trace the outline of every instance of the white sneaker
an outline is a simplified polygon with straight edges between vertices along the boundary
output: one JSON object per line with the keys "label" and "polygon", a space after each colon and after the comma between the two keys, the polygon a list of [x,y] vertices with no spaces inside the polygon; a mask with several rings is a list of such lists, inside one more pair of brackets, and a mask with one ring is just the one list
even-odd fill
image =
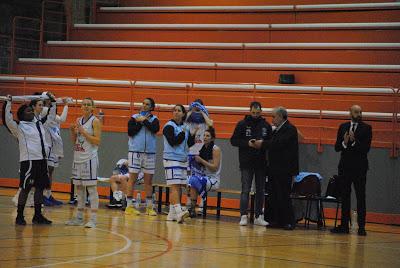
{"label": "white sneaker", "polygon": [[190,215],[189,211],[187,210],[183,211],[182,211],[176,214],[176,219],[178,223],[183,223],[185,219],[189,217]]}
{"label": "white sneaker", "polygon": [[169,212],[166,219],[168,221],[177,221],[177,217],[176,213],[173,212]]}
{"label": "white sneaker", "polygon": [[246,226],[248,222],[247,215],[243,215],[242,214],[241,219],[239,223],[240,226]]}
{"label": "white sneaker", "polygon": [[74,217],[76,218],[73,218],[69,220],[66,222],[65,223],[66,225],[73,226],[82,226],[84,224],[83,219],[81,219]]}
{"label": "white sneaker", "polygon": [[96,226],[96,222],[95,222],[91,220],[87,222],[84,227],[87,228],[95,228]]}
{"label": "white sneaker", "polygon": [[263,215],[259,215],[259,217],[254,220],[254,225],[263,226],[268,226],[269,224],[268,222],[264,220],[264,216]]}

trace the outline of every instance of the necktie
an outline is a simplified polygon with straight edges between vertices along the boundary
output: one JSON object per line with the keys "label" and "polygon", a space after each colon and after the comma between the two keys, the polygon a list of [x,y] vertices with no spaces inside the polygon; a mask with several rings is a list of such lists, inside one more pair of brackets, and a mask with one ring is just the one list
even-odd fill
{"label": "necktie", "polygon": [[44,144],[43,137],[40,126],[40,121],[37,121],[36,124],[36,126],[38,130],[40,138],[41,144],[42,153],[43,159],[46,159],[46,155],[45,148]]}
{"label": "necktie", "polygon": [[356,124],[354,123],[352,123],[351,131],[354,133],[355,132]]}

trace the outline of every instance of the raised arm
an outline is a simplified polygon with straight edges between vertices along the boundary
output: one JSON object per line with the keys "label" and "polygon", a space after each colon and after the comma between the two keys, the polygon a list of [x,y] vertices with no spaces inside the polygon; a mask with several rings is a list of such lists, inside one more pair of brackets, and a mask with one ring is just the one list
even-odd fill
{"label": "raised arm", "polygon": [[3,106],[3,120],[4,124],[9,131],[10,131],[13,136],[18,137],[18,124],[14,121],[13,116],[11,112],[11,97],[6,101]]}

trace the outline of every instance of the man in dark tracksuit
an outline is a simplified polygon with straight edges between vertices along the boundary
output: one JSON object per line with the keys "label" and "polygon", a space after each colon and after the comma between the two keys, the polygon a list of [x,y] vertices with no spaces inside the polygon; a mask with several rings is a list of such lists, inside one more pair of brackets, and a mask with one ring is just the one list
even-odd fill
{"label": "man in dark tracksuit", "polygon": [[256,145],[256,141],[264,141],[271,138],[272,130],[271,126],[261,115],[261,104],[258,102],[252,102],[250,105],[250,115],[245,116],[245,118],[238,123],[230,140],[232,145],[239,148],[239,160],[240,164],[242,188],[240,202],[240,208],[241,218],[240,225],[247,225],[247,211],[249,198],[253,177],[255,178],[256,189],[255,204],[255,213],[256,219],[254,223],[257,225],[265,226],[269,224],[264,219],[262,211],[264,200],[265,185],[267,164],[266,155],[266,150]]}

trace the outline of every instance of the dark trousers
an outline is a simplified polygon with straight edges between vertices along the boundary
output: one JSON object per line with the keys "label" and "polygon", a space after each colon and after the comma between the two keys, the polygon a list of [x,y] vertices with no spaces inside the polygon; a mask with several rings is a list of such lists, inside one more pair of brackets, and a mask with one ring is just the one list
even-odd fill
{"label": "dark trousers", "polygon": [[264,168],[241,168],[241,179],[242,187],[240,199],[240,211],[241,215],[247,215],[247,212],[249,200],[249,194],[251,189],[253,178],[254,176],[256,189],[255,198],[255,213],[256,219],[259,215],[263,214],[262,211],[264,203],[265,183],[266,177],[266,173]]}
{"label": "dark trousers", "polygon": [[292,204],[290,197],[292,182],[292,176],[285,174],[275,174],[269,176],[269,180],[271,184],[271,217],[270,221],[275,224],[283,225],[290,224],[294,224],[294,218]]}
{"label": "dark trousers", "polygon": [[366,208],[366,175],[360,175],[342,174],[343,178],[342,206],[342,216],[341,225],[345,227],[349,226],[350,215],[351,201],[351,185],[354,184],[355,194],[356,192],[357,206],[357,214],[358,218],[357,219],[359,228],[365,228]]}

